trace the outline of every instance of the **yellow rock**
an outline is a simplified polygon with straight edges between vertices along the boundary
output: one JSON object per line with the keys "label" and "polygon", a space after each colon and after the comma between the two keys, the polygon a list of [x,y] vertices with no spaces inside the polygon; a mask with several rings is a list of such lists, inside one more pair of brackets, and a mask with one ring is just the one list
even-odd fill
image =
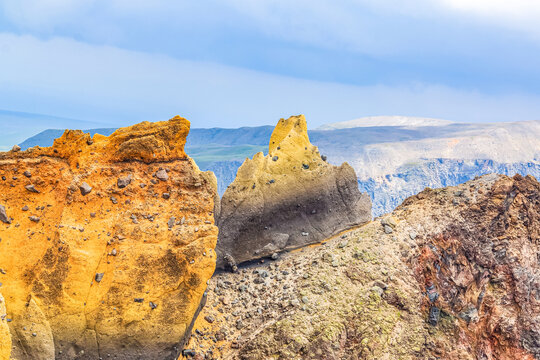
{"label": "yellow rock", "polygon": [[218,244],[218,266],[232,265],[269,255],[287,249],[291,249],[319,241],[348,228],[371,220],[371,202],[367,194],[361,194],[358,188],[357,177],[352,167],[345,163],[338,167],[327,163],[320,154],[318,148],[310,143],[308,135],[305,117],[301,115],[284,119],[280,119],[271,136],[268,156],[258,153],[251,159],[246,159],[238,171],[235,179],[223,195],[218,222],[220,230]]}
{"label": "yellow rock", "polygon": [[11,346],[12,346],[10,333],[7,321],[6,307],[5,306],[4,299],[0,293],[0,360],[9,360],[11,352]]}
{"label": "yellow rock", "polygon": [[4,206],[9,221],[0,223],[0,268],[4,270],[0,277],[9,315],[11,334],[17,334],[12,356],[18,360],[47,358],[68,359],[95,359],[114,354],[114,359],[172,359],[178,356],[203,299],[207,281],[213,274],[216,258],[214,250],[218,232],[213,220],[217,194],[217,183],[213,173],[201,172],[193,160],[185,155],[184,146],[190,125],[188,120],[176,117],[166,122],[150,123],[146,122],[118,130],[109,137],[96,135],[92,138],[80,131],[67,131],[49,148],[34,148],[24,152],[0,153],[0,173],[6,180],[0,182],[0,205]]}

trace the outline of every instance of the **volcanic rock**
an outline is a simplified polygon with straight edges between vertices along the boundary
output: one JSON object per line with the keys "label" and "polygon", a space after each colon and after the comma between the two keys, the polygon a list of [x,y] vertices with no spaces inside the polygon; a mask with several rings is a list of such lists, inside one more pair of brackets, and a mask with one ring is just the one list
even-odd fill
{"label": "volcanic rock", "polygon": [[11,223],[11,219],[8,217],[4,206],[2,205],[0,205],[0,221],[2,221],[4,223],[9,224]]}
{"label": "volcanic rock", "polygon": [[[41,359],[95,359],[113,357],[117,359],[177,359],[191,331],[192,321],[201,308],[207,281],[214,271],[216,258],[214,249],[217,239],[217,228],[214,224],[214,208],[218,191],[214,174],[201,172],[193,160],[185,155],[184,146],[190,125],[186,119],[176,117],[168,121],[153,123],[145,122],[118,130],[108,137],[68,130],[49,148],[34,148],[24,152],[0,153],[0,175],[14,176],[16,168],[31,171],[33,181],[40,193],[29,194],[22,183],[11,187],[8,181],[0,183],[0,202],[21,225],[16,227],[0,221],[0,267],[7,271],[0,275],[1,290],[6,300],[7,310],[13,321],[9,323],[13,341],[11,357],[18,360]],[[182,203],[166,202],[138,186],[122,192],[118,192],[117,179],[129,173],[138,184],[166,165],[170,182],[153,185],[155,193],[182,192]],[[157,222],[164,223],[173,216],[190,219],[186,224],[169,231]],[[21,204],[27,204],[40,223],[33,223],[21,209]],[[143,297],[155,304],[142,306],[132,300]],[[3,320],[0,324],[0,353],[4,351],[2,331],[5,327]],[[79,185],[92,184],[92,192],[86,191],[84,185],[79,193]],[[118,198],[118,204],[112,206],[110,197]],[[132,222],[131,214],[138,215],[138,223]]]}
{"label": "volcanic rock", "polygon": [[[453,188],[428,189],[408,199],[392,213],[393,221],[388,218],[384,224],[394,229],[393,236],[385,234],[379,220],[344,232],[349,244],[341,248],[342,236],[335,236],[320,244],[304,247],[302,251],[286,252],[270,264],[250,264],[249,272],[244,269],[236,273],[220,272],[210,282],[209,304],[216,304],[203,310],[201,317],[213,316],[212,325],[198,318],[196,325],[209,337],[192,338],[189,347],[213,352],[213,358],[234,359],[359,359],[532,360],[540,358],[540,185],[534,177],[487,175]],[[469,202],[453,205],[456,191]],[[264,284],[254,283],[263,271],[269,272]],[[241,319],[243,327],[237,328],[234,319]],[[242,284],[246,290],[224,284]],[[236,300],[220,304],[219,298]]]}
{"label": "volcanic rock", "polygon": [[0,360],[10,360],[11,348],[12,344],[10,332],[7,320],[6,307],[4,301],[4,299],[0,293]]}
{"label": "volcanic rock", "polygon": [[280,120],[274,130],[270,139],[268,156],[264,156],[262,152],[257,154],[251,159],[247,159],[239,169],[235,180],[227,189],[221,200],[221,210],[217,222],[220,230],[217,249],[218,253],[218,266],[222,267],[226,265],[225,256],[231,256],[236,264],[265,256],[269,256],[278,251],[300,247],[306,244],[318,242],[345,229],[364,223],[371,220],[371,205],[369,197],[359,191],[354,170],[346,162],[339,167],[328,164],[322,160],[317,148],[309,142],[306,121],[303,115]]}

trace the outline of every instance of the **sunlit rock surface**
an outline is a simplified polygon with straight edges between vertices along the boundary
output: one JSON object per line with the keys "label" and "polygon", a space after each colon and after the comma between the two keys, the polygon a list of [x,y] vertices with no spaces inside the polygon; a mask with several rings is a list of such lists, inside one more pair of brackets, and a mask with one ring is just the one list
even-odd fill
{"label": "sunlit rock surface", "polygon": [[[215,175],[201,171],[183,150],[190,125],[186,119],[176,117],[168,121],[153,123],[145,122],[118,130],[108,137],[96,134],[92,137],[80,131],[67,131],[50,147],[0,153],[0,204],[5,212],[5,219],[0,224],[0,291],[5,298],[13,348],[12,359],[95,359],[104,358],[127,359],[175,359],[179,353],[203,300],[207,282],[215,269],[217,228],[214,224],[214,208],[217,191]],[[0,339],[0,355],[4,347]]]}
{"label": "sunlit rock surface", "polygon": [[270,139],[268,155],[259,152],[251,159],[247,159],[238,170],[236,178],[224,193],[221,203],[221,210],[218,220],[220,231],[217,250],[219,255],[218,265],[223,266],[240,263],[319,241],[348,228],[371,220],[371,204],[368,195],[359,193],[355,171],[346,162],[339,167],[328,164],[315,146],[309,142],[305,117],[301,115],[279,120]]}

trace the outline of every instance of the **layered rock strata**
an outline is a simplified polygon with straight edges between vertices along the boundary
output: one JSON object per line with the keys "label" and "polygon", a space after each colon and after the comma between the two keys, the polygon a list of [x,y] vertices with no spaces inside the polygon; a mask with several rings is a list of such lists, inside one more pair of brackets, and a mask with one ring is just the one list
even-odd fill
{"label": "layered rock strata", "polygon": [[268,156],[258,153],[251,159],[246,159],[238,171],[235,179],[225,192],[221,201],[221,211],[217,221],[220,230],[218,244],[218,265],[223,267],[270,255],[283,250],[297,248],[304,245],[318,242],[345,229],[371,220],[371,203],[369,197],[358,190],[357,179],[354,170],[346,162],[339,167],[328,164],[315,146],[309,142],[305,117],[301,115],[279,120],[270,139]]}
{"label": "layered rock strata", "polygon": [[540,359],[540,184],[532,177],[487,175],[456,187],[424,191],[408,199],[391,214],[327,240],[322,244],[283,254],[276,260],[240,269],[237,273],[222,272],[211,280],[207,305],[197,320],[188,349],[201,358],[238,359],[372,359],[527,360]]}
{"label": "layered rock strata", "polygon": [[190,125],[188,120],[176,117],[166,122],[142,123],[118,130],[108,137],[96,134],[92,137],[80,131],[67,131],[50,147],[0,153],[0,229],[0,291],[5,298],[12,343],[11,358],[16,359],[175,359],[180,352],[204,297],[207,282],[215,269],[217,232],[214,220],[217,191],[215,175],[201,172],[183,150]]}

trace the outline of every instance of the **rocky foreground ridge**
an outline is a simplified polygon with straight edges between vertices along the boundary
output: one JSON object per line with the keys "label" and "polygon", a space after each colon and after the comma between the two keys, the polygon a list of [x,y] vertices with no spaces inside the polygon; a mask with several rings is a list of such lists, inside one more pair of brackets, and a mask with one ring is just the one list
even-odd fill
{"label": "rocky foreground ridge", "polygon": [[262,152],[257,153],[252,159],[246,159],[240,167],[234,180],[224,193],[221,202],[221,208],[217,221],[219,236],[217,247],[219,268],[229,266],[235,268],[237,264],[321,241],[344,230],[371,220],[371,202],[367,194],[361,194],[358,189],[356,175],[352,167],[345,163],[338,167],[327,163],[325,156],[320,154],[317,147],[310,144],[305,117],[301,115],[279,120],[270,138],[268,155],[264,156]]}
{"label": "rocky foreground ridge", "polygon": [[193,321],[203,302],[208,280],[214,272],[216,257],[214,250],[218,232],[214,219],[217,191],[215,175],[201,171],[183,150],[190,125],[186,119],[176,117],[166,122],[144,123],[116,130],[110,137],[86,134],[80,131],[67,131],[49,148],[36,147],[23,152],[16,148],[0,155],[0,292],[4,298],[0,297],[0,359],[175,359],[180,353]]}
{"label": "rocky foreground ridge", "polygon": [[275,261],[268,260],[242,269],[237,273],[219,273],[210,281],[207,305],[197,319],[192,337],[185,354],[196,359],[518,359],[540,359],[540,185],[534,177],[487,175],[458,186],[434,190],[428,189],[408,199],[392,213],[365,225],[348,230],[322,243],[282,255]]}

